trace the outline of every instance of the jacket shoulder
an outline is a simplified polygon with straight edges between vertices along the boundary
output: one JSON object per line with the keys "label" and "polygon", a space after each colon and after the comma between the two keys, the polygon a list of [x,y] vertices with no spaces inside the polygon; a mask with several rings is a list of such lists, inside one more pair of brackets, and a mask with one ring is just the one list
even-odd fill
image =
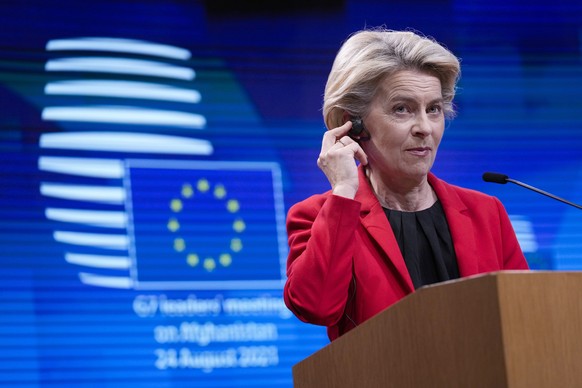
{"label": "jacket shoulder", "polygon": [[331,191],[325,193],[317,194],[313,195],[301,201],[296,203],[289,208],[288,214],[291,215],[306,214],[313,213],[317,214],[323,205],[331,195]]}

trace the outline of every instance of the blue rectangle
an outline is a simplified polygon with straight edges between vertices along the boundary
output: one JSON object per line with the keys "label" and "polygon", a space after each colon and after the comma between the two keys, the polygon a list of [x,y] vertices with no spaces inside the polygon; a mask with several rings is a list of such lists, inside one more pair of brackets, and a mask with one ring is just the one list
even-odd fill
{"label": "blue rectangle", "polygon": [[163,284],[164,288],[224,288],[225,282],[235,286],[226,288],[249,288],[243,283],[270,282],[279,285],[282,281],[282,264],[285,259],[285,241],[282,237],[283,229],[282,199],[280,192],[280,178],[277,165],[273,163],[252,163],[127,160],[127,186],[130,201],[128,207],[131,215],[132,257],[134,264],[134,277],[138,287],[159,286]]}

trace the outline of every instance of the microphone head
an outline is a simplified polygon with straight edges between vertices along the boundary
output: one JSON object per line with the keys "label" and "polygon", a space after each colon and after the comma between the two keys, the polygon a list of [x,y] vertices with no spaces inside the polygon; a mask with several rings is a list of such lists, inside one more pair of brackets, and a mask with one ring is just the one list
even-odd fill
{"label": "microphone head", "polygon": [[508,181],[509,177],[506,175],[498,173],[490,172],[485,172],[482,177],[483,181],[490,182],[502,184],[506,184]]}

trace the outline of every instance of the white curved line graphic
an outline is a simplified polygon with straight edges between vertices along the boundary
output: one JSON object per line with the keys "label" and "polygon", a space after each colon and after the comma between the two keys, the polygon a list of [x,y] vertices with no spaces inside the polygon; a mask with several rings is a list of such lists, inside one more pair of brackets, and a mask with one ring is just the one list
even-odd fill
{"label": "white curved line graphic", "polygon": [[56,157],[40,156],[38,164],[39,170],[65,174],[90,177],[103,178],[120,179],[124,177],[125,170],[121,160],[109,159],[89,158]]}
{"label": "white curved line graphic", "polygon": [[50,40],[45,47],[47,51],[77,50],[82,51],[99,51],[118,52],[149,55],[175,59],[187,60],[191,58],[191,54],[188,50],[175,46],[162,44],[152,43],[145,41],[129,39],[94,37],[78,37],[80,38],[62,39],[58,39]]}
{"label": "white curved line graphic", "polygon": [[47,83],[44,90],[46,95],[62,95],[93,96],[123,98],[130,98],[154,100],[190,103],[198,103],[202,99],[199,91],[174,87],[167,85],[152,83],[131,81],[97,80],[71,80],[69,81],[57,81]]}
{"label": "white curved line graphic", "polygon": [[128,74],[159,77],[186,80],[193,80],[195,77],[195,71],[187,67],[171,65],[166,63],[148,60],[107,57],[68,57],[48,60],[45,66],[45,70],[49,72],[62,71],[107,73],[122,74]]}
{"label": "white curved line graphic", "polygon": [[123,250],[127,250],[129,243],[129,238],[125,235],[100,234],[92,233],[71,232],[63,231],[55,231],[53,235],[56,241],[68,244],[85,246],[98,247],[108,249]]}
{"label": "white curved line graphic", "polygon": [[103,123],[128,124],[154,126],[166,126],[183,127],[195,129],[203,129],[206,124],[206,118],[202,115],[184,112],[142,108],[138,107],[116,106],[90,106],[68,107],[47,107],[42,110],[42,119],[48,121],[69,121]]}
{"label": "white curved line graphic", "polygon": [[213,146],[209,141],[176,136],[141,133],[111,132],[78,132],[46,133],[41,135],[39,143],[41,148],[71,149],[80,150],[103,151],[129,152],[165,154],[204,155],[211,155],[213,152]]}
{"label": "white curved line graphic", "polygon": [[119,256],[94,255],[86,254],[66,253],[65,258],[66,261],[72,264],[98,268],[104,268],[122,270],[128,270],[131,266],[131,261],[129,257]]}
{"label": "white curved line graphic", "polygon": [[48,207],[45,211],[46,218],[55,221],[88,225],[111,228],[127,228],[127,213],[120,211],[83,210],[78,209],[52,208]]}
{"label": "white curved line graphic", "polygon": [[85,284],[95,286],[112,288],[129,289],[133,287],[133,282],[131,278],[127,277],[104,276],[93,274],[81,272],[79,275],[81,281]]}
{"label": "white curved line graphic", "polygon": [[123,188],[103,186],[78,185],[70,184],[46,183],[42,182],[40,188],[41,194],[46,196],[64,199],[91,202],[114,204],[123,204],[126,198],[125,192]]}

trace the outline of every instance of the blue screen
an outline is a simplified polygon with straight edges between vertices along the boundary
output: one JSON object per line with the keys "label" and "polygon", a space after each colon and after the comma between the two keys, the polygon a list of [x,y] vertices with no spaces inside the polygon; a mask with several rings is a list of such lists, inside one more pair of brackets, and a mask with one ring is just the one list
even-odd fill
{"label": "blue screen", "polygon": [[1,313],[0,322],[0,385],[28,387],[96,386],[174,387],[292,387],[292,366],[329,343],[324,328],[299,322],[284,305],[282,294],[288,251],[284,221],[290,205],[330,187],[316,162],[325,128],[321,116],[322,96],[328,72],[341,43],[353,32],[371,26],[416,30],[436,38],[461,58],[462,74],[455,102],[459,115],[448,123],[433,172],[449,182],[497,196],[507,209],[522,248],[532,269],[575,270],[582,269],[582,213],[577,209],[514,185],[497,185],[481,181],[484,171],[497,171],[577,203],[582,203],[582,7],[575,0],[558,4],[514,1],[407,1],[241,2],[89,0],[80,2],[30,0],[0,3],[2,27],[0,34],[0,244]]}

